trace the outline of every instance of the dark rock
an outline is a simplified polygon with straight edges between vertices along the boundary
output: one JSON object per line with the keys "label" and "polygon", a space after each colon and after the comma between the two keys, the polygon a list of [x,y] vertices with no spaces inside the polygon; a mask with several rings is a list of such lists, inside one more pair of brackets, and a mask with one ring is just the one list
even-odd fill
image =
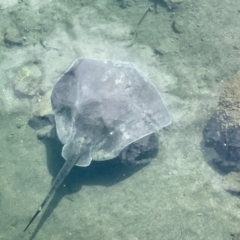
{"label": "dark rock", "polygon": [[184,26],[184,21],[179,19],[175,19],[172,24],[172,28],[175,33],[182,33],[184,32],[185,24]]}
{"label": "dark rock", "polygon": [[46,126],[55,124],[54,123],[54,115],[46,115],[48,116],[44,116],[40,117],[34,116],[30,119],[28,123],[30,127],[31,127],[35,130],[38,130],[45,127]]}
{"label": "dark rock", "polygon": [[156,157],[158,153],[158,139],[156,135],[157,134],[151,134],[131,144],[124,149],[119,155],[122,163],[126,165],[132,165],[143,164],[149,163],[152,159]]}
{"label": "dark rock", "polygon": [[19,32],[16,28],[8,28],[5,33],[4,36],[4,43],[10,45],[16,45],[21,46],[23,43],[23,39]]}

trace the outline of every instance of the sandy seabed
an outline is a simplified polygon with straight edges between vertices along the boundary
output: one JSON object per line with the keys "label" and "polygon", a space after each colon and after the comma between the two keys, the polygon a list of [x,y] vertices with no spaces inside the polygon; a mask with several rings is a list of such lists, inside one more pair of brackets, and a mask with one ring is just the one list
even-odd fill
{"label": "sandy seabed", "polygon": [[[137,24],[152,2],[146,0],[112,1],[108,0],[94,1],[49,1],[32,0],[28,1],[2,1],[0,19],[1,25],[0,34],[3,40],[0,44],[0,124],[1,128],[0,161],[0,227],[0,239],[6,240],[27,239],[37,239],[130,240],[184,240],[234,240],[240,239],[239,222],[239,198],[228,193],[222,188],[222,177],[205,162],[216,156],[213,151],[204,147],[202,132],[204,127],[217,105],[220,93],[230,77],[239,70],[239,16],[237,0],[229,1],[206,0],[199,2],[184,1],[176,8],[168,9],[167,0],[157,5],[157,12],[150,10],[136,30]],[[32,99],[17,98],[13,90],[15,73],[29,63],[37,64],[42,72],[41,90],[49,90],[59,77],[77,57],[86,57],[112,59],[133,62],[144,72],[159,90],[172,118],[172,124],[158,133],[160,144],[158,157],[145,167],[132,172],[125,168],[117,169],[110,165],[94,165],[87,169],[74,168],[71,173],[45,210],[35,221],[28,231],[23,233],[24,228],[49,190],[51,182],[63,164],[60,145],[52,141],[43,142],[38,140],[35,132],[27,125],[34,104],[38,104],[36,95]],[[20,44],[6,41],[12,39]]]}

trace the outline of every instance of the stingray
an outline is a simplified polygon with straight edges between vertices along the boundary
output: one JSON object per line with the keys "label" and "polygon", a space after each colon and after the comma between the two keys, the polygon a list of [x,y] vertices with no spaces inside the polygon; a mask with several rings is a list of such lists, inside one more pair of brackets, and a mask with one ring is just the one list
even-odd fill
{"label": "stingray", "polygon": [[52,108],[54,113],[57,136],[63,145],[62,152],[62,156],[66,161],[52,184],[50,190],[41,205],[24,230],[25,232],[30,225],[46,204],[74,166],[86,167],[89,166],[92,160],[99,161],[103,161],[115,158],[129,145],[148,136],[171,123],[171,121],[168,111],[157,90],[149,81],[145,75],[139,71],[135,65],[127,62],[82,58],[78,58],[73,63],[54,85],[51,97]]}

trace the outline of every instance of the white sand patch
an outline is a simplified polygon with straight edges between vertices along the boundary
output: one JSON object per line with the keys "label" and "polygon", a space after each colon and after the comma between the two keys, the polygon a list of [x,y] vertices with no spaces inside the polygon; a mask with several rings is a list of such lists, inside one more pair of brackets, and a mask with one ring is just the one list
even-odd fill
{"label": "white sand patch", "polygon": [[0,9],[5,9],[11,7],[12,7],[17,4],[18,4],[18,0],[1,0],[0,3]]}

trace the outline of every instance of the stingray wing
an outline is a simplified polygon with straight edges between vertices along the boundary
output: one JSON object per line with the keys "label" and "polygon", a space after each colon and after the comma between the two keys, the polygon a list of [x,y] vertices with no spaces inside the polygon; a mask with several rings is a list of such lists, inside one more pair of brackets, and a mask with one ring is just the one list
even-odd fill
{"label": "stingray wing", "polygon": [[[55,118],[58,137],[63,144],[69,144],[69,142],[74,142],[81,137],[86,137],[91,140],[90,150],[92,159],[97,160],[106,160],[118,156],[121,151],[127,146],[143,137],[152,133],[170,124],[171,120],[168,111],[163,102],[158,91],[137,68],[133,64],[119,61],[80,58],[76,60],[55,85],[52,94],[52,106],[55,114]],[[80,166],[84,165],[81,161],[76,164]]]}

